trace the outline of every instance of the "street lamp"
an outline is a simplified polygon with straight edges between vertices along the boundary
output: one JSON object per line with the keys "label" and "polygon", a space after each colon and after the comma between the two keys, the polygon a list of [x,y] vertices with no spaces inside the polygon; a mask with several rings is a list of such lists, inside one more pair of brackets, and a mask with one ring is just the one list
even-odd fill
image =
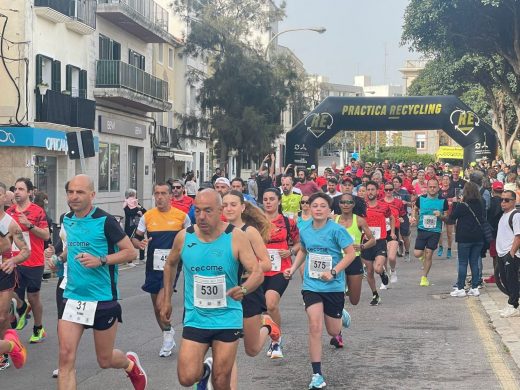
{"label": "street lamp", "polygon": [[268,52],[271,45],[276,38],[281,35],[285,33],[297,31],[312,31],[321,34],[327,31],[325,27],[315,27],[313,28],[297,28],[284,30],[275,34],[270,40],[266,46],[264,54],[264,56],[267,60],[268,56]]}

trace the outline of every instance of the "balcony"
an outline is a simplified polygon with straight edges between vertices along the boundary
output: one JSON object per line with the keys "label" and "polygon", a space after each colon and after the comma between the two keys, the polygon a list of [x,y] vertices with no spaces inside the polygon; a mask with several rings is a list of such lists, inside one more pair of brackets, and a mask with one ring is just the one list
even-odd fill
{"label": "balcony", "polygon": [[176,40],[168,31],[168,12],[152,0],[98,0],[97,14],[130,33],[147,43],[167,43],[176,44]]}
{"label": "balcony", "polygon": [[158,78],[151,75],[136,67],[120,61],[112,60],[98,60],[96,66],[96,87],[94,90],[94,97],[98,100],[105,100],[136,109],[145,112],[163,112],[168,111],[172,108],[172,104],[168,102],[168,83]]}
{"label": "balcony", "polygon": [[154,149],[154,153],[155,157],[160,157],[173,159],[179,162],[193,162],[193,157],[191,153],[186,151],[182,150],[179,144],[179,134],[177,129],[169,128],[162,126],[157,126],[156,133],[156,137],[158,145]]}
{"label": "balcony", "polygon": [[72,127],[76,127],[88,129],[94,129],[95,117],[95,109],[96,105],[94,101],[87,99],[76,97],[51,90],[47,90],[42,102],[41,97],[37,89],[36,96],[37,101],[36,114],[36,121],[60,124]]}
{"label": "balcony", "polygon": [[92,34],[95,30],[96,26],[96,8],[97,4],[96,0],[35,0],[35,13],[40,16],[55,23],[65,23],[67,28],[82,35]]}

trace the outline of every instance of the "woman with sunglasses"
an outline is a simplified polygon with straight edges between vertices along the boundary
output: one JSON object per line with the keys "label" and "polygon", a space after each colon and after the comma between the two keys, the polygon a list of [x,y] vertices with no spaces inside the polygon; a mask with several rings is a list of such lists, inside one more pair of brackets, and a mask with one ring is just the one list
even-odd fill
{"label": "woman with sunglasses", "polygon": [[[223,196],[223,214],[229,223],[244,231],[252,246],[261,268],[265,272],[271,270],[271,264],[265,244],[268,240],[271,227],[269,221],[261,211],[250,203],[245,201],[242,192],[232,190]],[[267,314],[261,315],[267,311],[263,289],[259,288],[242,298],[243,316],[243,336],[245,352],[249,356],[254,357],[260,352],[269,336],[276,341],[280,336],[279,326]],[[236,361],[232,373],[231,388],[236,390],[238,381]],[[239,277],[242,283],[248,278],[242,267],[239,267]]]}
{"label": "woman with sunglasses", "polygon": [[299,216],[298,214],[297,222],[297,226],[299,230],[303,229],[307,224],[312,223],[312,219],[310,207],[309,202],[309,196],[303,195],[300,202],[301,210]]}
{"label": "woman with sunglasses", "polygon": [[355,252],[352,239],[345,229],[329,219],[332,201],[325,193],[316,193],[310,196],[310,204],[313,223],[302,229],[302,248],[291,267],[284,272],[284,276],[288,279],[294,274],[301,265],[305,263],[305,272],[302,287],[302,293],[309,326],[309,347],[311,364],[313,373],[308,389],[319,389],[326,386],[321,369],[323,323],[328,334],[334,338],[336,347],[342,347],[343,343],[341,335],[342,323],[342,312],[344,304],[345,269],[355,260]]}
{"label": "woman with sunglasses", "polygon": [[[388,262],[390,266],[390,283],[397,283],[396,261],[399,242],[398,240],[400,224],[406,214],[406,209],[403,201],[394,197],[394,186],[392,182],[387,182],[384,187],[385,196],[383,200],[389,206],[394,219],[394,228],[392,233],[392,228],[390,218],[386,218],[387,240],[387,257],[385,267],[388,267]],[[382,283],[379,289],[386,289],[387,287]]]}
{"label": "woman with sunglasses", "polygon": [[[294,220],[283,216],[281,212],[281,194],[278,188],[269,188],[264,191],[263,198],[264,211],[266,216],[271,223],[271,228],[269,240],[266,246],[268,251],[272,266],[270,271],[264,273],[264,280],[263,285],[268,313],[275,322],[281,327],[281,316],[279,306],[281,298],[287,287],[289,282],[283,275],[284,271],[290,268],[292,263],[291,256],[296,254],[300,247],[299,231]],[[277,340],[272,342],[266,355],[272,359],[283,358],[283,353],[281,347],[281,337]],[[289,246],[292,242],[292,248]]]}

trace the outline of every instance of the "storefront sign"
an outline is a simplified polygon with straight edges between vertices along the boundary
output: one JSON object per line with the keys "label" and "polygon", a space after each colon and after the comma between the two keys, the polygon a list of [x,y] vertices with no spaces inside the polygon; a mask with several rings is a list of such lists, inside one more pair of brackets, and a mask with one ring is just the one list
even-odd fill
{"label": "storefront sign", "polygon": [[118,135],[125,136],[133,138],[142,139],[146,139],[146,125],[134,122],[127,121],[122,119],[99,115],[99,131],[103,133],[113,134]]}

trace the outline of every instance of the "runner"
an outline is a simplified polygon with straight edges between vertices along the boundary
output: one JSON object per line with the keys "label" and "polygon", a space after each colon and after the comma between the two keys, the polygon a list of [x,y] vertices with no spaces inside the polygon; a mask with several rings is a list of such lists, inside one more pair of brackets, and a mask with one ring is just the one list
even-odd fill
{"label": "runner", "polygon": [[58,323],[59,354],[58,390],[76,390],[76,377],[75,364],[78,345],[85,329],[93,328],[94,340],[98,364],[102,368],[115,368],[124,369],[132,382],[134,389],[141,390],[146,389],[147,378],[136,354],[132,352],[125,353],[113,348],[118,327],[117,323],[122,321],[121,307],[117,301],[120,297],[117,290],[118,264],[134,259],[135,251],[130,241],[115,218],[93,205],[95,194],[93,180],[86,175],[78,175],[69,181],[67,193],[68,204],[72,211],[65,216],[62,227],[65,231],[67,243],[67,283],[64,293],[64,308],[62,316]]}
{"label": "runner", "polygon": [[[441,180],[439,192],[441,197],[448,200],[448,215],[451,215],[452,210],[454,201],[458,201],[455,198],[455,188],[450,186],[451,183],[449,174],[444,174]],[[452,249],[453,235],[455,224],[452,219],[448,219],[443,223],[446,231],[447,243],[447,247],[446,258],[449,259],[452,257]],[[441,236],[439,242],[439,246],[437,254],[438,257],[442,257],[443,253],[443,249],[442,231]]]}
{"label": "runner", "polygon": [[221,177],[215,180],[214,186],[215,190],[219,193],[221,197],[225,195],[230,190],[231,186],[230,180],[224,177]]}
{"label": "runner", "polygon": [[282,214],[288,218],[295,219],[298,214],[300,210],[300,202],[302,198],[302,194],[294,192],[293,181],[293,177],[285,175],[281,177],[282,197],[281,201],[282,207]]}
{"label": "runner", "polygon": [[301,207],[301,211],[300,214],[297,219],[297,224],[298,230],[302,229],[304,226],[312,222],[312,217],[309,202],[309,196],[302,196],[301,199],[300,203]]}
{"label": "runner", "polygon": [[326,386],[321,367],[323,322],[328,334],[334,338],[338,347],[343,347],[343,342],[341,334],[342,324],[342,312],[344,304],[345,270],[356,258],[352,239],[345,229],[329,219],[332,201],[325,193],[317,193],[310,196],[310,204],[313,222],[302,230],[301,251],[297,254],[294,264],[283,273],[288,280],[305,261],[305,270],[302,288],[302,293],[309,324],[309,347],[311,364],[313,373],[308,389],[320,389]]}
{"label": "runner", "polygon": [[[4,212],[4,205],[6,201],[7,186],[0,182],[0,293],[0,358],[0,369],[5,369],[9,367],[9,361],[8,356],[10,356],[13,363],[16,368],[21,368],[25,364],[26,358],[26,351],[19,339],[16,331],[11,329],[11,309],[14,312],[12,301],[12,292],[16,284],[16,267],[29,258],[30,252],[21,229],[19,225],[15,222],[13,218]],[[14,243],[19,250],[17,255],[13,256],[11,250],[11,245]]]}
{"label": "runner", "polygon": [[439,197],[439,185],[437,179],[430,179],[428,182],[427,194],[418,197],[415,204],[410,222],[418,226],[414,253],[415,257],[419,258],[423,257],[423,272],[420,283],[420,286],[426,287],[430,285],[428,276],[432,263],[433,252],[437,247],[440,237],[442,226],[442,221],[447,219],[448,204],[447,200]]}
{"label": "runner", "polygon": [[242,193],[245,201],[247,201],[252,204],[252,205],[257,206],[256,199],[255,201],[254,197],[246,193],[245,192],[246,188],[246,184],[243,179],[239,178],[241,177],[237,177],[231,180],[231,189],[238,191]]}
{"label": "runner", "polygon": [[[394,221],[394,226],[392,226],[391,219],[386,217],[387,241],[387,261],[390,266],[390,283],[397,283],[396,260],[397,260],[398,242],[400,223],[401,219],[406,215],[406,212],[403,201],[394,197],[394,186],[392,182],[387,182],[384,187],[385,196],[383,200],[390,207]],[[379,289],[386,289],[386,287],[383,283]]]}
{"label": "runner", "polygon": [[394,178],[392,182],[394,186],[394,197],[401,200],[404,204],[405,212],[402,217],[402,221],[399,228],[399,234],[401,237],[399,244],[402,256],[404,251],[404,259],[406,262],[410,262],[410,233],[409,210],[411,210],[411,199],[410,194],[406,188],[402,187],[403,179],[399,176]]}
{"label": "runner", "polygon": [[[264,277],[263,287],[265,294],[268,313],[275,322],[281,327],[280,301],[288,285],[289,281],[284,278],[283,272],[291,266],[291,256],[295,255],[298,251],[300,246],[299,239],[299,233],[295,221],[284,216],[280,213],[281,201],[281,194],[277,188],[265,189],[263,200],[265,214],[272,224],[269,241],[267,247],[270,257],[272,265],[271,271],[264,273]],[[274,342],[270,345],[266,355],[272,359],[283,358],[283,353],[280,339]],[[292,242],[292,248],[289,247]]]}
{"label": "runner", "polygon": [[[182,255],[185,280],[185,291],[184,306],[185,310],[183,335],[179,353],[177,369],[179,382],[182,386],[189,387],[198,382],[197,389],[206,389],[212,373],[211,381],[215,390],[229,389],[232,367],[237,353],[238,341],[242,333],[243,319],[243,312],[240,300],[261,285],[262,273],[250,243],[245,233],[220,219],[222,212],[222,200],[218,193],[211,189],[205,189],[197,194],[195,201],[196,211],[196,225],[181,231],[176,237],[164,270],[164,295],[161,316],[163,322],[171,322],[171,311],[172,279],[179,260]],[[249,275],[244,284],[239,285],[238,273],[240,263]],[[202,362],[210,346],[213,350],[212,357]]]}
{"label": "runner", "polygon": [[[248,239],[259,262],[262,272],[271,271],[271,262],[265,244],[269,240],[270,228],[270,222],[258,208],[245,201],[241,192],[233,190],[223,197],[223,213],[229,223],[245,232]],[[269,336],[274,340],[278,340],[280,336],[280,331],[278,326],[267,314],[261,315],[267,311],[264,292],[261,286],[254,291],[244,297],[242,301],[243,315],[243,333],[245,353],[249,356],[254,357],[260,352]],[[238,376],[236,361],[232,373],[231,389],[238,389]],[[247,280],[247,276],[240,265],[238,275],[242,284]]]}
{"label": "runner", "polygon": [[[170,323],[161,322],[159,304],[163,300],[157,297],[163,286],[163,271],[166,258],[173,244],[173,240],[179,231],[190,226],[191,222],[186,213],[177,208],[171,206],[171,201],[172,194],[168,183],[157,183],[154,187],[154,199],[156,207],[146,212],[141,219],[132,239],[134,247],[141,250],[147,249],[147,258],[145,276],[145,282],[142,287],[143,291],[149,293],[151,298],[155,315],[157,322],[163,333],[163,344],[159,354],[160,358],[170,356],[175,345],[174,336],[175,332]],[[145,240],[145,232],[147,237]]]}
{"label": "runner", "polygon": [[[16,329],[21,330],[27,325],[27,315],[32,309],[34,321],[33,331],[29,341],[33,343],[40,343],[45,339],[46,333],[42,323],[43,309],[40,297],[40,291],[44,268],[44,241],[49,240],[50,234],[44,209],[30,202],[30,197],[33,193],[33,184],[28,178],[18,178],[15,184],[15,203],[6,211],[21,227],[25,240],[31,253],[30,257],[21,265],[17,266],[18,285],[15,289],[19,319]],[[15,244],[12,249],[12,253],[15,257],[19,252]],[[25,294],[26,290],[29,304],[25,303]]]}
{"label": "runner", "polygon": [[373,297],[370,303],[373,306],[379,305],[381,299],[377,291],[374,275],[374,271],[379,274],[383,285],[387,286],[389,281],[384,265],[386,260],[387,252],[387,240],[386,218],[390,218],[391,228],[392,233],[395,221],[390,208],[387,203],[378,200],[379,187],[377,183],[373,181],[369,181],[366,186],[367,192],[367,215],[366,220],[376,241],[376,245],[371,248],[362,251],[361,256],[367,268],[367,281],[372,291]]}
{"label": "runner", "polygon": [[169,183],[171,186],[171,206],[187,214],[189,211],[193,203],[193,199],[190,197],[184,194],[184,184],[179,179],[174,179]]}

